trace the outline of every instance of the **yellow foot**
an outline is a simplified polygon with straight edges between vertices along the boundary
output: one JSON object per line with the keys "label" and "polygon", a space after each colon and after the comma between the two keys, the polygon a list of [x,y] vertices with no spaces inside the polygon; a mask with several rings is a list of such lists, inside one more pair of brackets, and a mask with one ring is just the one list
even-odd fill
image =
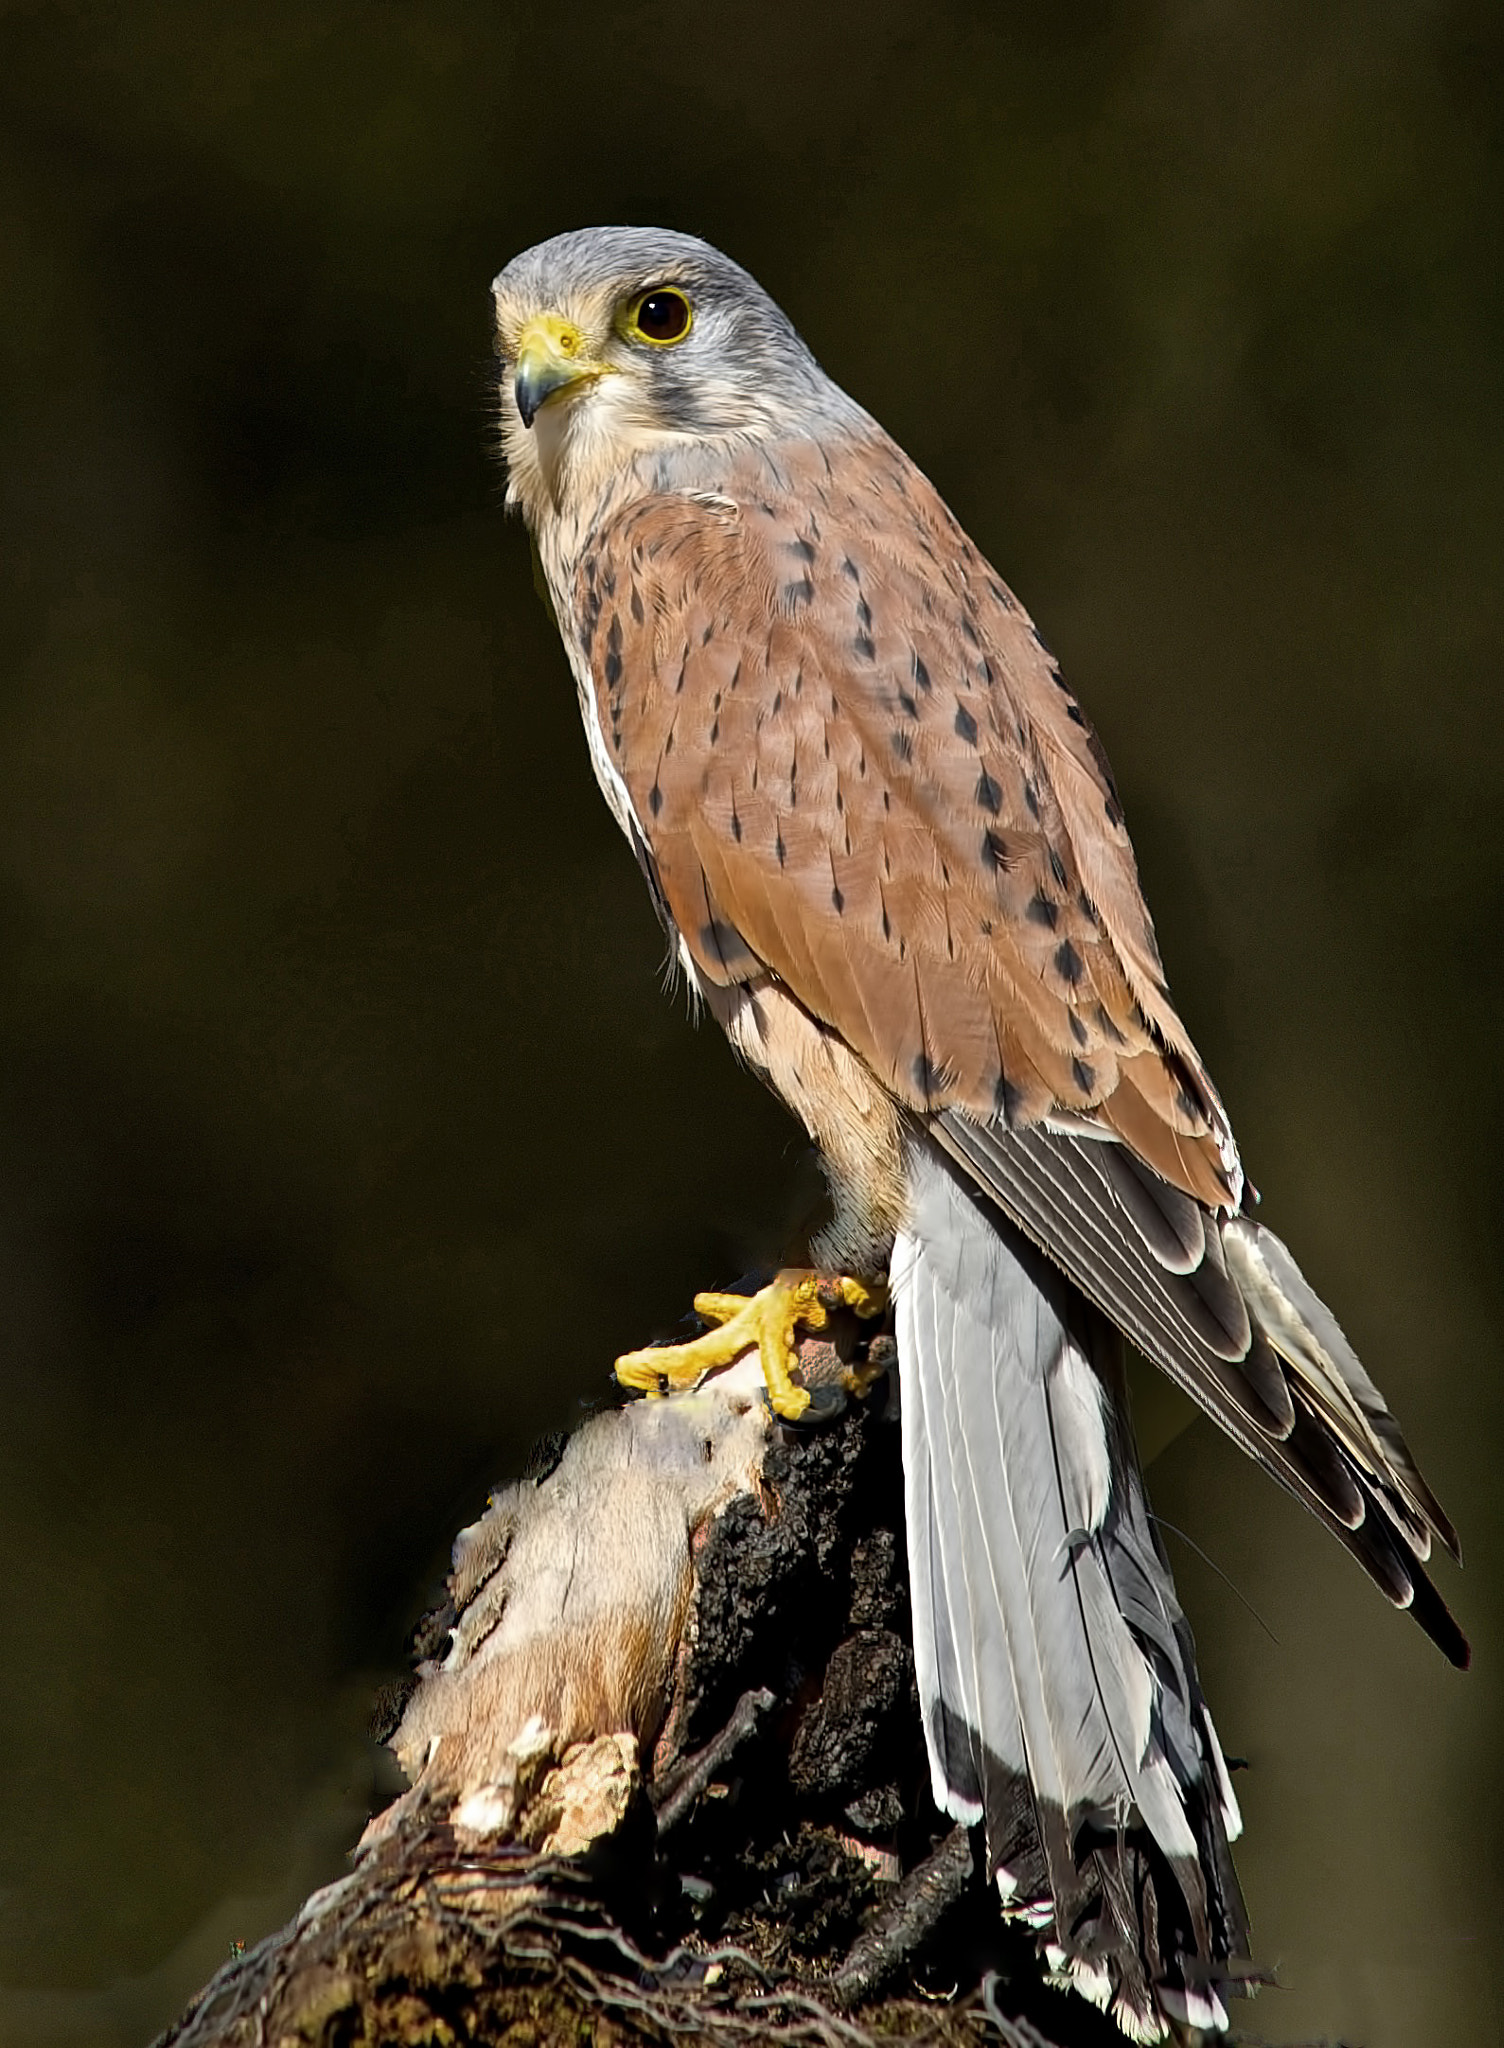
{"label": "yellow foot", "polygon": [[726,1366],[753,1348],[758,1350],[772,1408],[782,1419],[797,1420],[811,1403],[809,1391],[794,1384],[790,1373],[797,1363],[797,1332],[827,1329],[832,1311],[846,1306],[865,1319],[882,1314],[886,1306],[886,1292],[844,1275],[827,1275],[790,1268],[752,1297],[711,1292],[698,1294],[693,1303],[698,1315],[720,1326],[685,1344],[632,1351],[616,1360],[615,1375],[622,1384],[653,1394],[698,1384],[709,1373]]}

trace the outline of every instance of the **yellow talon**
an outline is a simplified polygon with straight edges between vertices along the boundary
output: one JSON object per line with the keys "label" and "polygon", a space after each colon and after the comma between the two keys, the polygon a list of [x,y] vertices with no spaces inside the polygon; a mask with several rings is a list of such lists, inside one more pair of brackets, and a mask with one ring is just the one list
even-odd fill
{"label": "yellow talon", "polygon": [[652,1395],[672,1389],[697,1385],[708,1373],[723,1368],[755,1347],[758,1351],[772,1408],[783,1420],[797,1420],[810,1405],[810,1392],[794,1383],[790,1374],[797,1363],[797,1332],[826,1329],[831,1311],[845,1305],[864,1318],[882,1314],[887,1295],[853,1278],[792,1269],[782,1273],[752,1297],[707,1291],[694,1297],[695,1312],[719,1326],[686,1343],[633,1351],[619,1358],[614,1369],[619,1382]]}

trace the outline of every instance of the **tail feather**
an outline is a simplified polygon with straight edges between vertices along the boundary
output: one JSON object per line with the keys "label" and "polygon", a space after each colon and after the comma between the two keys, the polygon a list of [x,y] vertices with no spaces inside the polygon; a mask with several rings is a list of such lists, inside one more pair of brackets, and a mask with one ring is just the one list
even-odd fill
{"label": "tail feather", "polygon": [[999,1212],[964,1186],[940,1155],[920,1142],[911,1158],[911,1220],[894,1253],[917,1671],[937,1803],[963,1821],[986,1818],[989,1864],[1009,1909],[1039,1931],[1052,1960],[1138,2039],[1161,2038],[1166,2015],[1210,2020],[1241,1975],[1248,1930],[1227,1847],[1237,1810],[1197,1681],[1191,1642],[1147,1508],[1124,1409],[1117,1338],[1106,1322]]}

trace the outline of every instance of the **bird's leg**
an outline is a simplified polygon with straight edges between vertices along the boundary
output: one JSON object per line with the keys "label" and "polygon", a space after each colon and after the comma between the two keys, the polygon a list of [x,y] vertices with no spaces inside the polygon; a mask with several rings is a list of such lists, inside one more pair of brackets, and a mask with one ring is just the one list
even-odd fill
{"label": "bird's leg", "polygon": [[695,1313],[719,1326],[684,1344],[635,1350],[617,1359],[614,1373],[621,1383],[652,1395],[697,1384],[709,1373],[728,1365],[754,1347],[758,1350],[772,1409],[785,1420],[797,1420],[810,1405],[810,1392],[794,1384],[790,1372],[797,1363],[798,1333],[826,1330],[833,1312],[845,1307],[866,1319],[882,1314],[887,1306],[886,1290],[846,1275],[787,1269],[753,1296],[708,1292],[695,1296]]}

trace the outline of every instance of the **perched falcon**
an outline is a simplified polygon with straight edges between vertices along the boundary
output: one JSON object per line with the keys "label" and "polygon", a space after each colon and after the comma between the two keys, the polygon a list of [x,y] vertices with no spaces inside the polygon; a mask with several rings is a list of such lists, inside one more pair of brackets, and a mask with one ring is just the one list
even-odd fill
{"label": "perched falcon", "polygon": [[1121,1332],[1320,1519],[1457,1665],[1467,1644],[1423,1568],[1433,1540],[1458,1545],[1383,1399],[1282,1242],[1257,1221],[1227,1116],[1169,996],[1112,773],[1100,741],[1029,617],[904,452],[819,367],[785,316],[741,268],[699,240],[663,230],[604,228],[563,235],[519,255],[494,282],[509,500],[525,516],[575,677],[594,770],[698,996],[813,1135],[830,1177],[835,1219],[813,1250],[816,1274],[786,1274],[755,1298],[702,1297],[719,1329],[681,1349],[632,1354],[618,1370],[639,1386],[682,1382],[758,1344],[777,1411],[795,1417],[808,1397],[789,1375],[798,1325],[818,1326],[834,1295],[870,1312],[890,1278],[898,1343],[915,1658],[936,1803],[961,1821],[981,1824],[1004,1909],[1035,1930],[1048,1960],[1139,2040],[1227,2024],[1226,1997],[1249,1978],[1247,1923],[1228,1847],[1239,1816],[1140,1474],[1124,1392]]}

